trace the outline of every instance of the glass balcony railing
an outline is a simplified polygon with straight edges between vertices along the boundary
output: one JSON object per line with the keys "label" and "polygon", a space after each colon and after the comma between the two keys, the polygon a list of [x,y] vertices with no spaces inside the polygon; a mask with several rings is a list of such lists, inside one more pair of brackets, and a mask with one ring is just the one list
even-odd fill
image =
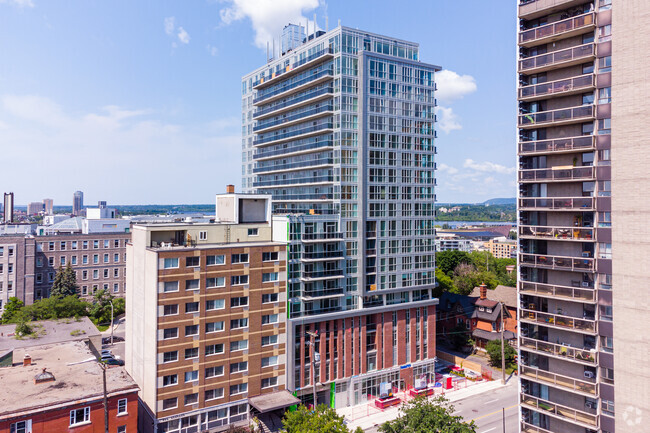
{"label": "glass balcony railing", "polygon": [[340,251],[333,251],[311,252],[303,252],[301,255],[301,261],[322,260],[330,259],[337,260],[344,259],[344,254],[342,250]]}
{"label": "glass balcony railing", "polygon": [[295,194],[273,195],[273,200],[279,202],[293,200],[332,200],[334,196],[333,193],[316,193],[314,194]]}
{"label": "glass balcony railing", "polygon": [[321,232],[317,233],[303,233],[300,240],[307,241],[332,240],[336,239],[337,240],[343,240],[343,236],[342,232]]}
{"label": "glass balcony railing", "polygon": [[587,118],[593,118],[595,109],[593,105],[586,105],[584,106],[574,107],[549,111],[520,114],[519,117],[519,126],[522,127],[538,127],[536,126],[552,123],[565,123],[575,121],[581,121]]}
{"label": "glass balcony railing", "polygon": [[326,87],[320,88],[305,93],[299,96],[288,98],[284,101],[264,108],[258,109],[253,113],[253,118],[255,119],[263,115],[275,112],[285,108],[290,107],[302,102],[316,98],[322,95],[333,94],[334,88],[330,86]]}
{"label": "glass balcony railing", "polygon": [[590,241],[594,240],[594,228],[574,227],[541,226],[528,226],[520,225],[519,232],[520,237],[531,238],[546,239],[569,240]]}
{"label": "glass balcony railing", "polygon": [[543,414],[547,414],[572,422],[576,422],[592,426],[598,426],[598,415],[581,411],[565,406],[522,393],[520,397],[522,406],[531,408]]}
{"label": "glass balcony railing", "polygon": [[532,322],[538,324],[543,324],[544,326],[575,331],[592,334],[597,333],[597,322],[594,320],[584,319],[580,319],[569,316],[548,313],[532,310],[520,308],[519,311],[520,317],[519,319],[524,322]]}
{"label": "glass balcony railing", "polygon": [[540,198],[520,198],[519,200],[520,210],[578,210],[587,211],[594,210],[595,205],[595,201],[594,197],[569,197],[565,198],[561,197],[542,197]]}
{"label": "glass balcony railing", "polygon": [[267,85],[272,83],[270,82],[279,77],[290,72],[294,71],[302,66],[307,64],[320,58],[324,56],[329,56],[333,54],[333,50],[330,48],[326,48],[324,49],[302,59],[301,59],[286,67],[284,71],[279,71],[272,74],[271,77],[261,79],[253,83],[254,88],[266,83]]}
{"label": "glass balcony railing", "polygon": [[261,173],[278,171],[294,169],[298,168],[311,167],[326,165],[333,165],[333,158],[321,158],[310,160],[291,163],[281,164],[277,164],[266,166],[253,168],[253,173]]}
{"label": "glass balcony railing", "polygon": [[583,272],[587,272],[594,271],[595,267],[595,259],[587,257],[556,256],[536,254],[521,253],[519,256],[520,264],[526,266],[563,270]]}
{"label": "glass balcony railing", "polygon": [[539,70],[549,68],[553,66],[585,59],[589,57],[593,57],[595,53],[594,43],[590,43],[574,47],[535,56],[519,60],[519,73],[533,73]]}
{"label": "glass balcony railing", "polygon": [[553,373],[530,366],[520,365],[520,378],[534,381],[556,387],[565,390],[579,392],[596,396],[598,395],[598,387],[596,383],[579,379],[575,379],[568,376]]}
{"label": "glass balcony railing", "polygon": [[309,108],[289,115],[280,119],[263,121],[258,122],[253,128],[253,132],[255,132],[270,128],[276,126],[280,126],[285,125],[294,121],[298,120],[318,114],[324,112],[333,111],[333,104],[327,104],[319,107]]}
{"label": "glass balcony railing", "polygon": [[519,180],[522,182],[541,182],[564,181],[574,181],[595,180],[595,168],[592,166],[586,166],[584,167],[558,167],[539,169],[525,169],[519,170]]}
{"label": "glass balcony railing", "polygon": [[273,187],[289,185],[302,184],[316,183],[333,182],[334,176],[312,176],[310,177],[296,178],[288,179],[266,180],[253,182],[253,187]]}
{"label": "glass balcony railing", "polygon": [[595,136],[591,135],[583,136],[544,140],[521,142],[519,144],[519,151],[521,154],[536,153],[564,152],[587,150],[595,150]]}
{"label": "glass balcony railing", "polygon": [[[592,286],[592,287],[576,287],[538,283],[521,281],[519,290],[521,294],[546,297],[561,298],[568,300],[573,300],[581,302],[596,302],[596,291],[593,289],[592,283],[584,283],[585,286]],[[577,285],[581,285],[581,281],[576,281]]]}
{"label": "glass balcony railing", "polygon": [[334,125],[330,122],[328,122],[314,125],[279,134],[275,134],[267,137],[258,139],[253,141],[253,145],[256,146],[276,141],[290,139],[304,135],[316,132],[333,129]]}
{"label": "glass balcony railing", "polygon": [[524,337],[520,337],[519,342],[519,348],[526,351],[531,351],[550,356],[557,357],[571,361],[577,361],[584,364],[594,365],[598,365],[598,352],[595,350],[584,348],[577,348],[564,344],[556,344],[531,338]]}
{"label": "glass balcony railing", "polygon": [[563,95],[567,93],[580,91],[594,87],[595,77],[593,74],[589,74],[571,78],[520,87],[518,91],[520,99],[527,99],[548,97],[554,95]]}
{"label": "glass balcony railing", "polygon": [[308,144],[296,145],[291,142],[291,146],[285,145],[281,148],[268,147],[266,148],[257,148],[253,157],[255,159],[267,158],[280,155],[285,156],[289,156],[290,154],[304,152],[311,150],[317,150],[322,148],[333,147],[333,140],[327,139],[306,143]]}
{"label": "glass balcony railing", "polygon": [[551,38],[575,31],[577,30],[586,29],[594,26],[595,20],[595,12],[590,12],[586,14],[566,19],[520,32],[519,37],[520,44],[524,44],[534,42],[538,42],[545,39]]}
{"label": "glass balcony railing", "polygon": [[311,291],[305,290],[300,298],[305,301],[307,301],[322,298],[335,297],[339,297],[344,296],[344,292],[342,288],[335,289],[320,291]]}
{"label": "glass balcony railing", "polygon": [[335,270],[309,271],[303,271],[300,278],[301,280],[305,280],[327,278],[336,278],[343,277],[343,269],[337,269]]}
{"label": "glass balcony railing", "polygon": [[257,97],[253,99],[253,104],[257,105],[261,102],[265,101],[294,89],[299,88],[322,78],[332,78],[334,71],[332,67],[319,71],[314,71],[314,73],[306,76],[294,82],[287,83],[275,90],[267,92],[263,92],[261,91],[257,93]]}

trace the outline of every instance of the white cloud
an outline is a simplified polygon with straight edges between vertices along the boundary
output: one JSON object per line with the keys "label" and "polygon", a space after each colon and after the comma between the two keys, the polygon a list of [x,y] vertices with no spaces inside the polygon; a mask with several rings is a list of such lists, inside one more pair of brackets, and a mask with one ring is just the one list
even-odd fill
{"label": "white cloud", "polygon": [[443,163],[437,166],[438,171],[443,172],[445,172],[451,175],[457,174],[459,170],[456,168]]}
{"label": "white cloud", "polygon": [[206,47],[206,49],[210,55],[214,57],[217,56],[218,52],[218,48],[209,44]]}
{"label": "white cloud", "polygon": [[448,107],[439,106],[435,108],[435,112],[438,118],[437,126],[447,134],[454,130],[458,130],[462,129],[457,116],[453,111],[453,109]]}
{"label": "white cloud", "polygon": [[455,72],[448,70],[443,70],[435,74],[435,79],[437,86],[436,98],[440,100],[448,103],[461,98],[468,94],[475,92],[478,89],[474,78],[469,75],[460,75]]}
{"label": "white cloud", "polygon": [[[0,184],[16,192],[18,203],[25,203],[50,195],[60,204],[68,204],[73,190],[82,189],[89,197],[89,201],[103,199],[116,204],[141,203],[209,203],[216,192],[220,192],[226,183],[237,183],[241,176],[240,119],[236,116],[196,124],[180,125],[164,120],[155,110],[109,105],[83,113],[73,112],[48,98],[32,95],[0,95],[0,143],[10,144],[3,147],[3,157],[12,162],[0,171]],[[40,177],[25,178],[25,166],[37,173],[46,173],[56,166],[57,176],[50,182],[44,182]],[[178,177],[189,170],[200,187],[189,191],[178,182]]]}
{"label": "white cloud", "polygon": [[178,33],[177,35],[180,42],[184,44],[188,44],[190,40],[190,37],[186,30],[182,27],[179,27],[178,29]]}
{"label": "white cloud", "polygon": [[0,4],[7,4],[15,6],[21,8],[34,8],[35,6],[32,0],[0,0]]}
{"label": "white cloud", "polygon": [[164,20],[164,26],[165,32],[167,35],[171,35],[174,33],[175,25],[175,17],[171,16],[173,17],[166,17]]}
{"label": "white cloud", "polygon": [[507,167],[503,165],[487,161],[482,162],[478,162],[471,159],[466,159],[464,162],[463,167],[468,168],[480,172],[487,172],[503,174],[510,174],[515,172],[515,167]]}
{"label": "white cloud", "polygon": [[[220,17],[223,24],[227,25],[246,18],[250,19],[255,33],[255,45],[260,48],[266,48],[266,44],[275,36],[279,35],[284,25],[291,23],[298,24],[307,22],[307,18],[302,14],[315,10],[319,5],[319,0],[223,0],[230,5],[220,10]],[[313,28],[314,22],[310,21],[310,29]]]}

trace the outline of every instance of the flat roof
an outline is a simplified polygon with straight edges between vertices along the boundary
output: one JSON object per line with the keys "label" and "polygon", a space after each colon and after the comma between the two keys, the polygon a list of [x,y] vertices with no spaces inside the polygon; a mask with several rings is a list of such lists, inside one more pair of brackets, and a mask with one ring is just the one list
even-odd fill
{"label": "flat roof", "polygon": [[[0,368],[0,420],[16,417],[57,406],[63,407],[73,404],[78,404],[86,400],[100,400],[103,396],[102,368],[84,342],[77,341],[65,343],[50,344],[14,350],[14,366],[10,367]],[[123,367],[116,366],[106,369],[108,396],[136,391],[139,389],[135,381],[128,375]],[[54,376],[54,380],[36,384],[34,378],[43,372],[43,368]],[[29,354],[32,364],[23,368],[22,361],[25,354]]]}
{"label": "flat roof", "polygon": [[93,337],[101,336],[100,332],[88,317],[82,317],[78,319],[72,318],[47,321],[40,321],[30,322],[29,326],[34,330],[34,337],[30,337],[21,339],[17,339],[15,335],[15,324],[0,325],[0,351],[7,349],[15,349],[47,344],[53,344],[74,341],[83,341]]}
{"label": "flat roof", "polygon": [[249,247],[272,246],[286,246],[287,242],[274,241],[271,240],[267,241],[241,242],[198,244],[194,246],[186,246],[180,245],[168,247],[168,246],[163,247],[161,246],[156,247],[150,246],[147,249],[158,252],[170,251],[193,250],[211,249],[220,248],[234,248]]}
{"label": "flat roof", "polygon": [[291,406],[300,403],[300,400],[286,390],[279,391],[250,398],[248,403],[261,413],[264,413]]}

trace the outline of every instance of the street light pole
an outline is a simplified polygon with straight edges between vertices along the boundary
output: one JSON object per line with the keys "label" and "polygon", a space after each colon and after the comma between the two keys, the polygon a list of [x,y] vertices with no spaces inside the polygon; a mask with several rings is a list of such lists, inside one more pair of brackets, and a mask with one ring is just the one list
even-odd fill
{"label": "street light pole", "polygon": [[317,395],[316,391],[315,370],[315,338],[318,334],[314,332],[306,331],[307,335],[309,335],[310,339],[310,375],[312,383],[313,388],[312,389],[313,393],[314,407],[315,411],[317,407]]}
{"label": "street light pole", "polygon": [[505,360],[505,352],[504,329],[504,315],[503,302],[500,302],[500,306],[501,312],[500,310],[501,322],[501,347],[502,369],[502,385],[505,385],[506,382],[505,379],[506,370],[505,365],[506,365]]}
{"label": "street light pole", "polygon": [[114,309],[112,301],[109,301],[111,306],[111,335],[110,344],[112,347],[113,343],[113,327],[114,313]]}

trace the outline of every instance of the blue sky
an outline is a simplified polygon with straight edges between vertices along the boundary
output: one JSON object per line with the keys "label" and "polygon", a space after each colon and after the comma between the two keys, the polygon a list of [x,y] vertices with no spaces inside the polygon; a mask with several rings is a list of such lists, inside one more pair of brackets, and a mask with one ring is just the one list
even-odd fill
{"label": "blue sky", "polygon": [[212,203],[215,193],[224,192],[226,183],[240,184],[241,76],[260,66],[266,59],[265,40],[280,33],[285,23],[317,14],[317,24],[324,29],[327,14],[330,28],[341,24],[420,43],[421,60],[442,66],[446,71],[439,76],[438,173],[438,202],[476,202],[495,197],[515,197],[515,49],[516,9],[512,2],[429,0],[400,2],[377,0],[187,0],[181,1],[137,0],[98,1],[0,0],[0,142],[3,158],[0,189],[15,192],[17,205],[52,197],[57,205],[71,205],[73,191],[83,189],[87,204],[102,199],[114,204]]}

